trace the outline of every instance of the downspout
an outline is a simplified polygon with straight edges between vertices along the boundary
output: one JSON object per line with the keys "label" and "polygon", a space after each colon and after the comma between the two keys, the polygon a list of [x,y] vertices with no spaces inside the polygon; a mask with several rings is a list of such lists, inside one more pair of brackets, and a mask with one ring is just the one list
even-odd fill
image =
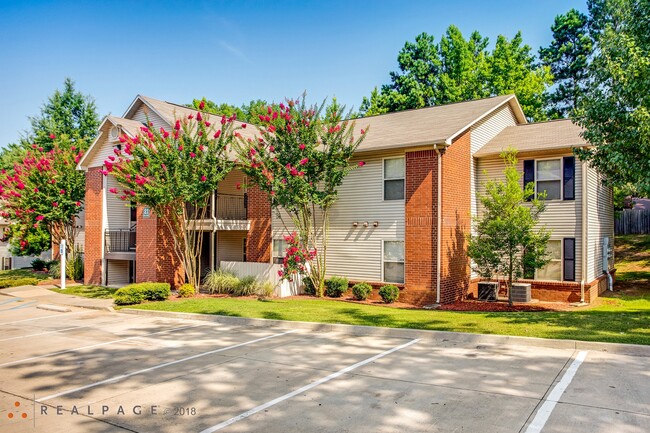
{"label": "downspout", "polygon": [[436,304],[440,304],[441,300],[441,227],[441,223],[442,219],[441,214],[441,209],[442,205],[441,200],[441,186],[442,178],[441,161],[442,153],[438,146],[439,145],[433,145],[437,155],[437,207],[437,224],[436,231],[437,229],[436,249],[437,247],[436,256]]}
{"label": "downspout", "polygon": [[588,231],[588,218],[587,211],[588,213],[587,200],[587,164],[582,161],[582,189],[581,202],[582,232],[581,245],[582,249],[581,279],[580,285],[581,291],[581,296],[580,303],[585,303],[585,286],[586,282],[585,278],[587,271],[587,255],[588,247],[587,243]]}

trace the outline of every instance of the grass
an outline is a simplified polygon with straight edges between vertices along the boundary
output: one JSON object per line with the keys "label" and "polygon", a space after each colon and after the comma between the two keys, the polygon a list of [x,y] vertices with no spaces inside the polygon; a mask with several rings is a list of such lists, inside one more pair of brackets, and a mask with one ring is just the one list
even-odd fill
{"label": "grass", "polygon": [[617,278],[616,293],[606,294],[592,308],[569,311],[502,312],[471,312],[404,309],[350,303],[312,298],[259,300],[227,298],[208,298],[155,302],[129,307],[140,309],[211,314],[229,316],[357,325],[506,335],[650,345],[650,236],[625,236],[616,238]]}
{"label": "grass", "polygon": [[12,279],[31,278],[35,278],[41,280],[50,279],[49,275],[45,272],[36,272],[29,268],[22,268],[24,269],[8,270],[4,270],[0,271],[0,279]]}
{"label": "grass", "polygon": [[103,299],[111,299],[113,294],[117,291],[117,288],[106,287],[104,286],[82,285],[77,286],[71,286],[64,289],[53,288],[52,291],[63,294],[72,295],[90,298]]}

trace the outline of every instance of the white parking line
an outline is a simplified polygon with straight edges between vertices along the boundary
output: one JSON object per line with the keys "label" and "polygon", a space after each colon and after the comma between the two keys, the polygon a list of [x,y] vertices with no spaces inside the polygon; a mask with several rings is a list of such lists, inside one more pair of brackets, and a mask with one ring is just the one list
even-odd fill
{"label": "white parking line", "polygon": [[201,431],[201,433],[212,433],[244,419],[277,404],[334,379],[357,368],[367,364],[392,353],[417,343],[420,339],[414,339],[409,342],[393,348],[335,372],[312,383],[258,406],[230,419]]}
{"label": "white parking line", "polygon": [[587,353],[586,351],[580,351],[577,356],[560,380],[548,395],[543,404],[537,412],[536,416],[527,428],[526,433],[540,433],[542,429],[545,425],[557,403],[568,386],[571,382],[581,364],[585,360]]}
{"label": "white parking line", "polygon": [[29,321],[37,320],[55,317],[64,317],[62,316],[68,317],[72,315],[82,314],[87,313],[91,313],[91,311],[80,311],[78,312],[64,313],[60,313],[55,315],[43,316],[26,319],[10,322],[0,323],[0,326],[26,322]]}
{"label": "white parking line", "polygon": [[260,338],[246,342],[198,354],[177,360],[156,365],[148,368],[117,376],[97,382],[87,385],[36,399],[34,401],[43,402],[55,398],[108,383],[114,382],[136,375],[152,371],[157,369],[176,364],[195,359],[205,356],[225,351],[252,344],[296,332],[296,330],[291,330],[289,331]]}
{"label": "white parking line", "polygon": [[204,324],[196,324],[198,325],[185,326],[168,330],[154,332],[136,336],[128,337],[116,340],[79,347],[45,354],[19,360],[17,360],[0,364],[0,367],[4,367],[34,360],[62,354],[72,352],[79,351],[85,349],[100,347],[117,343],[150,336],[164,334],[185,329],[198,327]]}
{"label": "white parking line", "polygon": [[16,310],[33,306],[39,302],[36,301],[30,301],[24,304],[3,310],[1,311],[7,311]]}
{"label": "white parking line", "polygon": [[58,333],[70,330],[82,328],[88,328],[91,326],[74,326],[76,327],[72,327],[56,330],[43,332],[32,334],[24,335],[13,337],[2,339],[0,339],[0,342],[12,340],[16,339],[27,338],[36,336],[40,336],[50,334]]}

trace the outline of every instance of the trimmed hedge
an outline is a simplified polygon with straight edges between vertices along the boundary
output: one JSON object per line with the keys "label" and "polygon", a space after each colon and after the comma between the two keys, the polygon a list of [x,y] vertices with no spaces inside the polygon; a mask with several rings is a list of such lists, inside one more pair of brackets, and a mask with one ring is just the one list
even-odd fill
{"label": "trimmed hedge", "polygon": [[39,280],[36,278],[27,277],[23,278],[11,279],[13,278],[0,279],[0,288],[16,287],[20,286],[31,285],[37,285]]}
{"label": "trimmed hedge", "polygon": [[181,298],[185,298],[194,297],[195,295],[195,291],[194,287],[190,284],[183,284],[178,290],[178,294]]}
{"label": "trimmed hedge", "polygon": [[138,304],[146,300],[149,301],[159,301],[166,300],[171,294],[169,283],[157,283],[147,282],[128,285],[117,290],[113,296],[117,305],[127,305]]}
{"label": "trimmed hedge", "polygon": [[325,291],[327,296],[337,298],[342,296],[348,289],[348,279],[344,277],[337,277],[335,276],[325,281]]}
{"label": "trimmed hedge", "polygon": [[392,303],[398,299],[399,295],[399,288],[394,285],[384,285],[379,290],[379,294],[385,303]]}
{"label": "trimmed hedge", "polygon": [[354,296],[354,298],[361,301],[366,300],[372,291],[372,287],[370,284],[362,282],[362,283],[355,284],[352,288],[352,292]]}
{"label": "trimmed hedge", "polygon": [[39,258],[37,258],[33,260],[32,259],[31,264],[33,270],[38,271],[42,271],[46,268],[47,264],[48,263]]}

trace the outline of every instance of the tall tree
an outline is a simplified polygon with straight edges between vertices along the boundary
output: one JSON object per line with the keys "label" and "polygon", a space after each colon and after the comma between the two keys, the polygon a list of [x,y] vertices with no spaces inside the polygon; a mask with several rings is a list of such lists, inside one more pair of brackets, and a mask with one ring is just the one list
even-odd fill
{"label": "tall tree", "polygon": [[596,49],[589,71],[590,82],[581,105],[573,117],[576,122],[585,128],[583,136],[592,146],[577,153],[580,157],[587,160],[602,173],[609,184],[621,186],[630,183],[635,185],[639,194],[650,194],[650,106],[650,10],[650,0],[593,0],[588,3],[590,14],[590,25],[596,39]]}
{"label": "tall tree", "polygon": [[406,42],[398,56],[399,70],[390,74],[391,83],[383,85],[379,91],[376,87],[369,97],[364,97],[361,107],[362,114],[370,115],[468,100],[509,93],[516,93],[527,116],[536,120],[546,118],[542,107],[544,90],[553,81],[548,68],[537,65],[528,45],[524,45],[520,32],[512,40],[500,35],[492,52],[487,51],[488,40],[475,31],[466,40],[457,27],[451,25],[438,43],[434,43],[434,37],[424,33],[417,36],[415,42]]}
{"label": "tall tree", "polygon": [[518,32],[511,40],[502,35],[498,36],[495,47],[488,60],[489,71],[487,80],[491,95],[499,95],[515,93],[526,116],[535,121],[543,120],[547,118],[544,108],[544,94],[546,87],[553,83],[549,67],[537,65],[531,47],[523,42],[522,33]]}
{"label": "tall tree", "polygon": [[249,123],[256,123],[258,116],[264,112],[268,104],[266,101],[258,99],[256,100],[252,100],[248,103],[243,104],[239,107],[226,103],[218,104],[204,97],[201,99],[194,99],[191,104],[187,104],[187,106],[198,110],[201,105],[205,112],[222,116],[230,117],[235,114],[237,120]]}
{"label": "tall tree", "polygon": [[575,109],[586,90],[588,75],[587,68],[593,48],[593,42],[589,32],[588,17],[575,9],[571,9],[568,13],[556,16],[554,23],[551,28],[553,35],[553,40],[549,46],[540,48],[539,54],[543,64],[549,67],[553,75],[556,86],[547,96],[546,106],[551,118],[566,117]]}

